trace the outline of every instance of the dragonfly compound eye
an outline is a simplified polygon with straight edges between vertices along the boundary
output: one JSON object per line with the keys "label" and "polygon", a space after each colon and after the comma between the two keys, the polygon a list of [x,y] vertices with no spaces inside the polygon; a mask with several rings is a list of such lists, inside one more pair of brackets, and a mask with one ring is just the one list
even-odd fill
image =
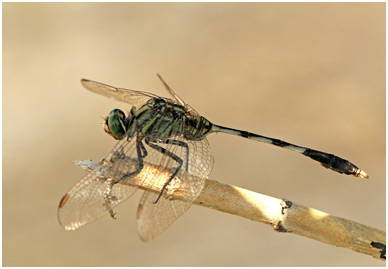
{"label": "dragonfly compound eye", "polygon": [[115,109],[111,111],[109,115],[105,120],[104,130],[113,137],[117,140],[121,140],[125,135],[127,131],[127,120],[125,116],[124,112],[118,109]]}

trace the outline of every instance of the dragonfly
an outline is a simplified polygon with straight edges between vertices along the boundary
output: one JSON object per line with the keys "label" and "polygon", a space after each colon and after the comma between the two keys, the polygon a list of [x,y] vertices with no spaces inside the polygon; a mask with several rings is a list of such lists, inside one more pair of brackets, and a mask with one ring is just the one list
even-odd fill
{"label": "dragonfly", "polygon": [[[113,109],[105,119],[104,130],[118,142],[108,156],[92,168],[90,172],[61,199],[58,210],[58,221],[65,230],[74,230],[107,214],[116,219],[114,208],[128,198],[143,184],[147,186],[139,203],[137,212],[138,232],[141,239],[147,241],[154,238],[165,230],[189,208],[202,191],[205,182],[209,177],[214,164],[214,160],[206,136],[212,133],[225,133],[269,144],[299,153],[336,172],[361,178],[368,178],[368,174],[352,163],[335,155],[249,132],[213,124],[183,101],[168,85],[158,73],[157,75],[171,96],[167,98],[146,92],[115,87],[82,78],[81,83],[87,90],[132,105],[131,109],[126,115],[122,110]],[[160,186],[156,192],[152,186]]]}

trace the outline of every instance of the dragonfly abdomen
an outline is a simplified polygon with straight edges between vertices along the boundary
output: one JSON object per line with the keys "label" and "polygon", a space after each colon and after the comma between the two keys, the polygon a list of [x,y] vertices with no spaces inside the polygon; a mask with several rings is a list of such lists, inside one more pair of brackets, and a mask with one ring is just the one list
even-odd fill
{"label": "dragonfly abdomen", "polygon": [[348,161],[335,155],[307,148],[303,153],[303,155],[307,156],[314,160],[318,162],[323,166],[339,173],[343,173],[349,175],[353,175],[356,177],[364,178],[368,178],[368,176],[364,171],[360,169],[355,165]]}
{"label": "dragonfly abdomen", "polygon": [[221,132],[229,134],[235,135],[254,140],[274,145],[279,147],[288,149],[302,154],[320,163],[324,167],[343,174],[352,175],[356,177],[364,178],[368,178],[367,173],[360,169],[356,166],[348,161],[332,154],[327,153],[305,147],[299,146],[283,141],[279,139],[263,136],[245,131],[234,129],[213,124],[211,131],[216,132]]}

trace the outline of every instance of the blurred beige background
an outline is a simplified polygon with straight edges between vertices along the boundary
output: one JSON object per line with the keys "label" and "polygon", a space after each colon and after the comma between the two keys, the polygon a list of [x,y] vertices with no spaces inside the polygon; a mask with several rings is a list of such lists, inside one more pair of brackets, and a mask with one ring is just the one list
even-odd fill
{"label": "blurred beige background", "polygon": [[107,216],[74,232],[64,231],[57,222],[56,213],[60,198],[86,174],[71,161],[90,158],[98,161],[108,154],[115,142],[102,131],[102,118],[115,106],[128,112],[131,107],[85,91],[79,81],[83,77],[122,87],[148,91],[165,97],[166,91],[156,77],[157,71],[183,99],[211,121],[223,125],[250,131],[336,154],[355,163],[370,174],[370,180],[362,180],[332,172],[295,153],[260,143],[222,134],[208,136],[216,162],[211,179],[279,198],[283,198],[368,225],[385,230],[385,129],[385,3],[252,3],[246,4],[224,3],[124,3],[116,4],[94,3],[3,3],[3,266],[385,266],[383,262],[349,250],[335,247],[291,234],[275,233],[270,226],[200,207],[194,206],[157,239],[145,245],[137,236],[135,214],[141,191],[118,207],[118,221],[113,221]]}

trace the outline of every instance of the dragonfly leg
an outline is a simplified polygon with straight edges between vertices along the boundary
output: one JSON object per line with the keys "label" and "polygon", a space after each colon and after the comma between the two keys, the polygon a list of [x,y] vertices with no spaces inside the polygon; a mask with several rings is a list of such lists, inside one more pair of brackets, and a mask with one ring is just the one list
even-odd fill
{"label": "dragonfly leg", "polygon": [[141,151],[143,151],[143,154],[140,156],[143,160],[148,154],[148,153],[145,147],[144,146],[144,145],[141,141],[140,143]]}
{"label": "dragonfly leg", "polygon": [[104,198],[105,202],[104,205],[105,207],[108,211],[110,216],[114,219],[116,219],[116,215],[118,214],[114,212],[112,207],[110,206],[115,199],[115,197],[111,195],[112,188],[114,185],[113,181],[112,179],[108,179],[106,182],[108,185],[105,191],[104,192]]}
{"label": "dragonfly leg", "polygon": [[[162,147],[155,144],[153,144],[153,142],[157,142],[162,143],[173,144],[171,143],[167,143],[166,140],[162,142],[158,141],[153,141],[149,139],[146,139],[145,141],[150,147],[171,158],[176,161],[179,165],[178,166],[174,172],[166,182],[163,186],[161,191],[159,195],[154,203],[156,204],[158,202],[169,183],[170,183],[180,170],[183,164],[183,160],[179,157],[171,152]],[[178,140],[172,140],[176,142]]]}
{"label": "dragonfly leg", "polygon": [[120,176],[122,177],[113,183],[116,184],[120,182],[126,178],[137,174],[142,170],[144,166],[143,159],[148,154],[143,144],[139,139],[136,143],[136,147],[138,160],[138,164],[135,171],[129,173],[122,176]]}
{"label": "dragonfly leg", "polygon": [[[126,178],[130,177],[139,173],[143,168],[144,167],[143,158],[147,156],[148,153],[143,144],[139,139],[136,143],[137,156],[138,160],[138,165],[135,165],[136,169],[135,171],[129,173],[122,176],[117,180],[111,181],[106,191],[106,194],[108,198],[111,197],[111,193],[114,185],[120,182]],[[125,155],[123,152],[123,157],[125,157]]]}
{"label": "dragonfly leg", "polygon": [[[136,165],[136,170],[132,172],[122,176],[117,180],[109,179],[109,182],[107,181],[108,186],[104,192],[104,197],[105,203],[104,205],[109,212],[110,216],[114,219],[116,219],[116,214],[113,210],[111,206],[112,202],[115,201],[116,197],[112,196],[112,192],[114,185],[120,182],[125,179],[125,178],[130,177],[138,173],[142,170],[144,165],[143,162],[143,158],[147,155],[147,151],[142,143],[139,139],[136,143],[136,147],[138,160],[138,165]],[[126,156],[125,155],[122,150],[121,154],[123,154],[122,158]]]}
{"label": "dragonfly leg", "polygon": [[150,142],[155,142],[169,144],[177,145],[186,148],[186,161],[185,168],[188,173],[189,159],[189,147],[187,143],[180,140],[168,139],[165,140],[156,141],[152,141]]}

